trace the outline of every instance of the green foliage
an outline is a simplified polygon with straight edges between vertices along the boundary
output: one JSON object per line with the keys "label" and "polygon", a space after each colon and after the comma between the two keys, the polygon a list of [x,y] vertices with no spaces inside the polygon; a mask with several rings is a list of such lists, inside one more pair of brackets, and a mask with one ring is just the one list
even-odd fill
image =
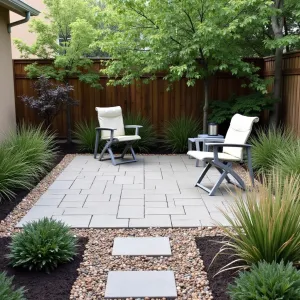
{"label": "green foliage", "polygon": [[[143,127],[139,129],[139,134],[141,138],[142,139],[138,141],[133,144],[134,150],[135,148],[138,152],[145,153],[149,152],[149,150],[155,148],[155,144],[157,140],[155,130],[153,126],[148,118],[144,117],[139,113],[137,114],[129,113],[125,115],[124,116],[124,124],[127,125],[139,125],[143,126]],[[135,129],[125,129],[126,133],[131,135],[135,133]]]}
{"label": "green foliage", "polygon": [[276,155],[274,163],[274,169],[276,169],[280,170],[283,177],[297,176],[300,175],[300,141],[296,142],[288,148],[286,145],[280,149]]}
{"label": "green foliage", "polygon": [[25,224],[22,231],[13,235],[11,243],[9,246],[10,252],[8,256],[10,259],[13,267],[22,267],[31,270],[45,270],[47,273],[54,269],[60,264],[66,263],[72,260],[75,254],[76,256],[77,239],[70,231],[68,227],[62,222],[46,218],[45,218],[40,220]]}
{"label": "green foliage", "polygon": [[[291,167],[290,172],[296,168],[294,167],[299,167],[300,157],[297,150],[296,143],[296,139],[292,132],[289,130],[281,128],[270,127],[267,130],[259,129],[254,137],[251,137],[250,141],[249,141],[252,146],[252,164],[255,171],[260,174],[266,174],[271,171],[273,167],[277,164],[278,165],[278,169],[282,170]],[[289,159],[290,156],[296,158],[298,153],[299,158],[298,164],[294,165],[295,161]]]}
{"label": "green foliage", "polygon": [[240,272],[238,277],[233,284],[228,285],[228,290],[231,300],[251,300],[255,299],[276,300],[280,299],[285,300],[300,300],[300,272],[290,263],[285,265],[282,261],[279,264],[275,262],[269,263],[263,262],[259,262],[258,265],[253,265],[249,272]]}
{"label": "green foliage", "polygon": [[[299,263],[300,259],[300,207],[299,203],[300,185],[300,176],[287,177],[285,178],[281,176],[280,172],[275,172],[266,178],[263,178],[263,182],[255,189],[246,191],[245,196],[241,192],[237,194],[235,201],[229,204],[228,210],[222,212],[231,227],[227,227],[221,226],[229,240],[221,246],[220,254],[228,249],[234,250],[238,258],[234,261],[240,262],[240,266],[243,267],[263,261],[270,262]],[[228,269],[231,265],[226,265],[221,269]]]}
{"label": "green foliage", "polygon": [[[41,66],[35,63],[28,66],[26,70],[30,78],[34,78],[43,75],[47,77],[54,78],[60,81],[64,81],[71,76],[78,76],[81,81],[86,82],[92,86],[99,87],[99,75],[92,67],[92,60],[86,57],[97,49],[91,45],[97,40],[97,28],[99,25],[99,8],[94,1],[82,0],[72,1],[74,0],[44,0],[46,7],[45,20],[38,18],[33,18],[30,22],[30,30],[35,33],[37,37],[35,42],[31,45],[27,45],[25,41],[17,39],[14,42],[24,58],[35,56],[42,58],[54,58],[53,65]],[[59,36],[60,42],[56,43]]]}
{"label": "green foliage", "polygon": [[164,136],[164,140],[168,149],[172,150],[173,153],[185,153],[188,148],[187,142],[189,137],[196,137],[200,133],[201,127],[199,121],[191,117],[183,117],[185,116],[175,119],[169,122],[165,125]]}
{"label": "green foliage", "polygon": [[13,277],[7,277],[7,273],[5,272],[1,272],[0,275],[0,299],[3,300],[25,300],[24,293],[24,288],[15,289],[15,288],[12,282],[13,281]]}
{"label": "green foliage", "polygon": [[0,198],[13,198],[16,189],[30,189],[33,183],[37,181],[42,176],[46,174],[50,169],[56,156],[55,136],[48,131],[42,129],[42,126],[35,127],[23,124],[19,127],[17,132],[12,132],[6,136],[4,140],[0,145]]}
{"label": "green foliage", "polygon": [[259,93],[247,95],[246,96],[234,97],[226,101],[214,101],[210,103],[211,114],[209,120],[218,124],[220,124],[231,119],[233,115],[237,113],[248,116],[256,116],[260,114],[260,112],[266,109],[268,110],[272,109],[273,105],[277,100],[270,95],[266,95]]}
{"label": "green foliage", "polygon": [[[90,120],[90,121],[85,120],[75,124],[75,129],[74,134],[75,138],[79,140],[80,144],[78,146],[78,150],[81,152],[93,153],[94,151],[96,136],[96,132],[95,128],[99,125],[94,120]],[[105,143],[105,141],[100,141],[99,143],[99,147],[103,147]]]}
{"label": "green foliage", "polygon": [[227,70],[234,74],[250,76],[257,89],[265,91],[265,87],[254,73],[257,69],[253,65],[242,60],[245,45],[241,46],[239,42],[245,38],[241,33],[244,28],[264,26],[268,21],[267,10],[272,1],[256,0],[225,1],[227,0],[209,1],[190,0],[186,1],[132,0],[127,1],[119,0],[107,0],[105,8],[101,11],[101,16],[105,25],[100,31],[100,39],[98,43],[100,48],[110,54],[113,59],[106,62],[106,68],[102,71],[112,77],[111,84],[127,84],[145,74],[150,74],[150,79],[154,79],[157,71],[165,70],[167,74],[165,78],[171,81],[175,81],[186,76],[188,85],[193,85],[198,78],[207,78],[219,70],[223,71]]}

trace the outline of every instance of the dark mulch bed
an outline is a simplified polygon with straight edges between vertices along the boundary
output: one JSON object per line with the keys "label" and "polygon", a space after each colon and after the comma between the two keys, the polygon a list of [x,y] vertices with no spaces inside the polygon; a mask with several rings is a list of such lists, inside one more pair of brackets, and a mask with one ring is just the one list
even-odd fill
{"label": "dark mulch bed", "polygon": [[228,284],[233,282],[238,273],[234,270],[223,272],[214,277],[214,276],[221,268],[229,263],[234,260],[230,255],[219,255],[214,261],[210,267],[210,265],[213,259],[220,249],[222,245],[217,242],[224,240],[223,237],[208,237],[204,237],[196,238],[196,243],[199,250],[200,255],[204,263],[205,269],[207,273],[210,287],[211,288],[214,299],[219,300],[228,300],[229,298],[226,292]]}
{"label": "dark mulch bed", "polygon": [[78,254],[71,263],[61,265],[49,274],[42,272],[32,271],[28,271],[24,269],[17,268],[13,268],[8,265],[9,260],[5,257],[8,252],[7,246],[11,240],[10,238],[0,238],[0,272],[6,271],[9,276],[14,276],[13,283],[17,288],[23,286],[27,289],[25,296],[27,300],[65,300],[69,299],[71,289],[78,275],[77,270],[83,259],[83,253],[85,249],[85,246],[88,240],[87,238],[80,238],[79,241]]}

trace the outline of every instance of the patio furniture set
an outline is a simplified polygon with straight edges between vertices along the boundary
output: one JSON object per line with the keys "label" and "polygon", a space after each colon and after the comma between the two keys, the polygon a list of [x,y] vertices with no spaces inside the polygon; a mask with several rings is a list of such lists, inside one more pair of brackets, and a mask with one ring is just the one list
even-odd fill
{"label": "patio furniture set", "polygon": [[[204,169],[197,181],[195,185],[206,191],[211,197],[215,194],[220,185],[224,180],[245,190],[245,184],[241,177],[232,169],[232,162],[244,162],[244,151],[246,149],[248,170],[252,184],[254,186],[254,179],[251,158],[251,145],[246,144],[251,132],[254,123],[259,121],[258,117],[247,117],[236,113],[232,118],[229,128],[225,137],[225,139],[221,136],[210,137],[206,135],[201,135],[197,138],[188,138],[188,150],[187,155],[196,159],[196,166],[199,166],[199,161],[203,162]],[[134,142],[140,140],[139,129],[143,126],[137,125],[124,125],[121,106],[115,107],[96,107],[100,127],[96,127],[96,138],[94,154],[94,158],[97,158],[97,151],[99,144],[100,134],[101,132],[101,139],[107,141],[100,154],[99,161],[111,160],[113,165],[135,162],[137,161],[135,153],[132,146]],[[211,190],[201,183],[208,171],[212,166],[216,168],[221,175]],[[112,144],[125,143],[124,149],[120,156],[116,157],[112,150]],[[135,135],[125,135],[125,128],[135,128]],[[131,161],[124,159],[125,154],[130,150],[132,157]],[[191,150],[193,141],[196,145],[196,151]],[[103,158],[107,151],[110,158]],[[203,151],[200,151],[200,143],[203,143]],[[233,177],[234,181],[229,178],[229,174]],[[220,146],[224,150],[219,152]],[[209,151],[209,147],[212,147],[212,152]]]}

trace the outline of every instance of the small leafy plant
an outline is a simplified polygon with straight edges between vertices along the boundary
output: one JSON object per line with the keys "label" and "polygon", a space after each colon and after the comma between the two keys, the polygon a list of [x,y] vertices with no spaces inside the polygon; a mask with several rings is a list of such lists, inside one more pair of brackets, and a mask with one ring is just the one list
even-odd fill
{"label": "small leafy plant", "polygon": [[8,277],[6,272],[1,272],[0,275],[0,299],[3,300],[26,300],[24,296],[24,288],[22,287],[16,290],[12,282],[13,281],[13,277]]}
{"label": "small leafy plant", "polygon": [[250,300],[257,299],[276,300],[280,299],[285,300],[300,300],[300,272],[290,263],[285,265],[282,261],[279,264],[275,262],[270,263],[260,262],[258,264],[251,267],[250,271],[240,272],[238,277],[233,284],[228,285],[228,293],[231,300]]}
{"label": "small leafy plant", "polygon": [[174,153],[183,153],[187,151],[188,147],[188,138],[195,137],[199,134],[201,130],[201,126],[199,121],[190,117],[180,117],[169,122],[165,125],[164,136],[166,147]]}
{"label": "small leafy plant", "polygon": [[[297,264],[300,262],[300,207],[299,203],[300,185],[300,176],[283,177],[279,171],[263,178],[262,183],[255,189],[246,191],[244,195],[239,191],[234,201],[228,205],[228,210],[223,210],[222,212],[232,228],[220,226],[228,238],[228,241],[224,241],[219,254],[226,252],[229,249],[235,253],[238,258],[234,261],[239,263],[238,268],[246,268],[251,265],[263,261],[270,263],[274,261],[278,263],[282,261],[285,263],[290,262]],[[230,269],[230,264],[223,267],[221,270]]]}
{"label": "small leafy plant", "polygon": [[212,101],[210,104],[210,109],[211,111],[209,119],[210,122],[214,122],[220,124],[226,121],[230,121],[233,115],[237,113],[248,116],[256,116],[260,114],[260,112],[266,109],[271,110],[274,104],[277,100],[270,95],[266,95],[259,93],[255,93],[250,95],[242,96],[238,97],[234,96],[230,99],[226,101]]}
{"label": "small leafy plant", "polygon": [[47,127],[51,124],[53,120],[62,109],[66,105],[71,106],[79,103],[70,97],[70,92],[73,91],[73,87],[67,84],[54,85],[50,80],[50,79],[44,76],[40,76],[37,81],[33,84],[33,88],[37,95],[37,97],[31,96],[22,96],[21,99],[24,103],[32,108],[37,110],[40,117],[44,120]]}
{"label": "small leafy plant", "polygon": [[12,238],[11,244],[9,245],[10,253],[8,257],[11,261],[12,267],[22,267],[31,270],[37,270],[39,271],[44,270],[48,273],[59,265],[71,261],[76,254],[77,239],[70,231],[68,226],[61,222],[47,218],[46,218],[28,223],[24,227],[22,232],[15,234]]}

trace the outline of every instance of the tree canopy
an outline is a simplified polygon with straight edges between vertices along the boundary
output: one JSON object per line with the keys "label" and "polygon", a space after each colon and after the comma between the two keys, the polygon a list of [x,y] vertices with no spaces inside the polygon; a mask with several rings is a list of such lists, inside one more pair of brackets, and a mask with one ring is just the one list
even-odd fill
{"label": "tree canopy", "polygon": [[[107,61],[103,72],[110,76],[110,84],[128,84],[144,74],[149,74],[150,80],[155,78],[155,73],[159,71],[166,71],[165,79],[172,82],[186,76],[188,86],[193,85],[197,79],[205,79],[208,85],[209,78],[217,71],[228,71],[235,75],[248,76],[251,80],[250,85],[259,91],[265,91],[265,85],[256,73],[257,69],[254,65],[244,60],[246,37],[244,32],[256,28],[263,28],[269,21],[268,13],[272,1],[260,0],[172,0],[165,1],[156,0],[107,0],[105,9],[100,13],[106,27],[101,29],[100,38],[96,45],[111,55],[112,60]],[[205,95],[204,118],[203,126],[206,127],[207,95]]]}

